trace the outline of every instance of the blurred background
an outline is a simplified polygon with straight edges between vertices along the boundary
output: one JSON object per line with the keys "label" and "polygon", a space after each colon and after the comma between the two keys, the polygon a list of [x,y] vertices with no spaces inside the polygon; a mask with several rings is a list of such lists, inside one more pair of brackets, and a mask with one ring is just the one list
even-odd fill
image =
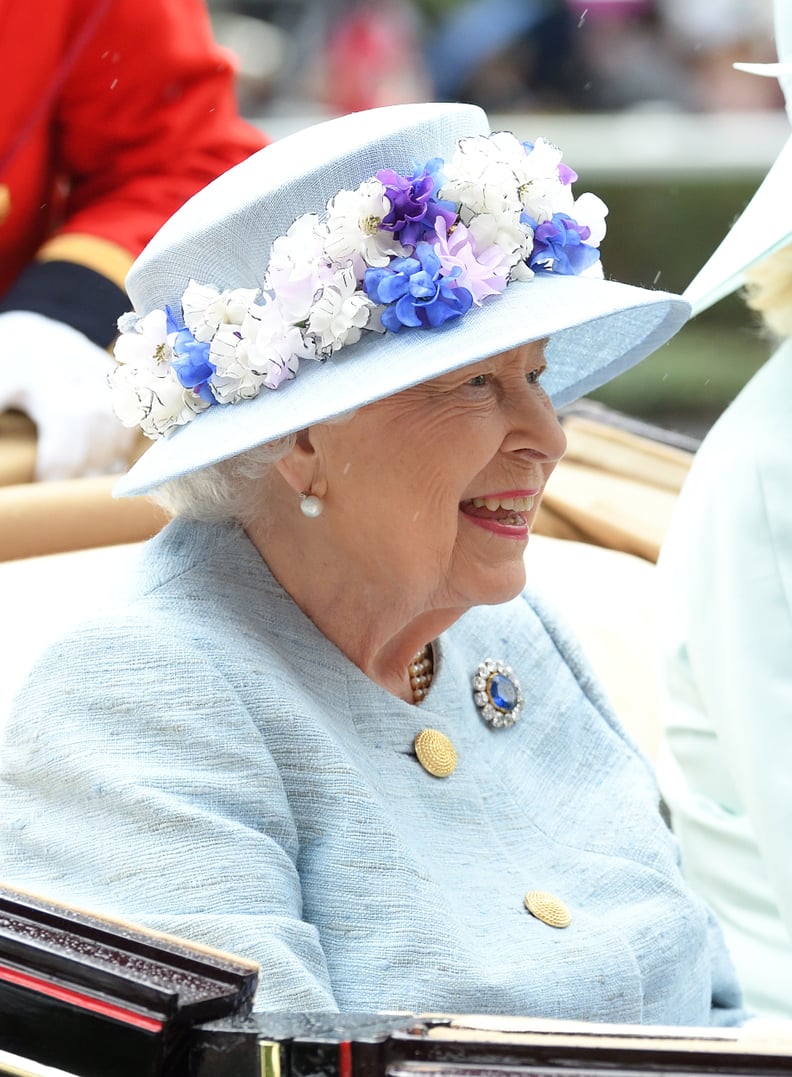
{"label": "blurred background", "polygon": [[[774,61],[772,0],[439,0],[209,0],[217,38],[236,55],[242,114],[276,137],[327,116],[390,103],[426,100],[457,100],[480,104],[489,112],[493,128],[507,127],[523,138],[548,137],[564,150],[564,160],[580,174],[575,194],[592,189],[611,207],[609,231],[602,248],[606,274],[637,284],[682,291],[752,195],[790,132],[777,82],[732,70],[733,61]],[[683,433],[701,436],[768,355],[771,347],[739,297],[730,297],[693,321],[661,351],[595,396],[606,404]]]}

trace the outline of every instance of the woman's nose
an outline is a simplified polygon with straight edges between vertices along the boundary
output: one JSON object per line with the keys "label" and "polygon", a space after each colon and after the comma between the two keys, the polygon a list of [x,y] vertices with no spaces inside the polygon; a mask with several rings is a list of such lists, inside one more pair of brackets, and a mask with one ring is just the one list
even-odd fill
{"label": "woman's nose", "polygon": [[504,452],[523,453],[533,458],[555,464],[560,460],[566,449],[567,441],[566,436],[550,399],[538,385],[526,384],[524,393],[520,393],[520,400],[511,402],[510,415],[511,427],[504,441],[503,448]]}

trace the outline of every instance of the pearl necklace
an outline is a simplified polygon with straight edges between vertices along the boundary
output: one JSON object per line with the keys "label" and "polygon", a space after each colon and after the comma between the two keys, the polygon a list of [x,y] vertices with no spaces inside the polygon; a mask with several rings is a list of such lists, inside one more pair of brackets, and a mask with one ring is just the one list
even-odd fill
{"label": "pearl necklace", "polygon": [[434,667],[433,654],[431,644],[427,644],[413,659],[408,666],[408,672],[414,704],[419,704],[427,694],[433,678]]}

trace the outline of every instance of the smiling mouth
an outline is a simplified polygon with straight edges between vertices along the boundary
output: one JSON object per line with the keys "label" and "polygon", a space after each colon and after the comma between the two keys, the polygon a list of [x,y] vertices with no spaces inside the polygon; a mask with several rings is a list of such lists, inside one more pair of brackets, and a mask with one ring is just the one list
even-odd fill
{"label": "smiling mouth", "polygon": [[532,510],[535,500],[535,495],[476,498],[461,502],[460,510],[467,515],[478,519],[496,521],[501,525],[519,527],[525,526],[527,514]]}

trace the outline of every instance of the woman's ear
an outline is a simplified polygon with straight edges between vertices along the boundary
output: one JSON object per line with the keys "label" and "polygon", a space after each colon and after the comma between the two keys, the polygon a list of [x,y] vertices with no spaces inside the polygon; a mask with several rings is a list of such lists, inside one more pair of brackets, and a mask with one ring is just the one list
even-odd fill
{"label": "woman's ear", "polygon": [[322,482],[320,473],[319,458],[311,428],[297,432],[295,442],[290,451],[273,465],[293,491],[298,494],[308,492],[323,496],[324,489],[318,489]]}

